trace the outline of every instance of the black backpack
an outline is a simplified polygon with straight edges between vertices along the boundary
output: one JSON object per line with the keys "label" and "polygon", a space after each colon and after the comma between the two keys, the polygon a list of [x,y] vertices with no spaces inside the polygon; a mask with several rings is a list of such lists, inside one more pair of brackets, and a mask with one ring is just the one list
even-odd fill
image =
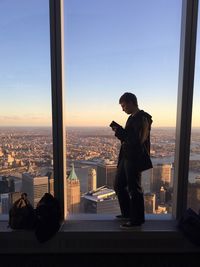
{"label": "black backpack", "polygon": [[39,242],[44,242],[48,240],[52,237],[58,232],[61,225],[61,211],[59,203],[59,201],[49,193],[45,193],[38,203],[36,207],[37,225],[36,223],[35,235]]}
{"label": "black backpack", "polygon": [[13,229],[33,229],[35,226],[36,222],[36,218],[33,206],[32,206],[27,197],[27,195],[26,193],[22,193],[21,197],[17,200],[16,200],[11,208],[10,207],[9,214],[9,222],[8,227],[12,228]]}
{"label": "black backpack", "polygon": [[193,209],[189,208],[185,211],[185,212],[183,216],[181,218],[178,223],[178,227],[185,236],[187,238],[194,244],[198,246],[200,246],[200,215],[197,214]]}

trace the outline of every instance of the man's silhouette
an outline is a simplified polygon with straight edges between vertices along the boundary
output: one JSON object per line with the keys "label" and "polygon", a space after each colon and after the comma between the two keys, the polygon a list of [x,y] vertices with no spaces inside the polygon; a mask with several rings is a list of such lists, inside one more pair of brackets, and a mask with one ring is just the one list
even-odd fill
{"label": "man's silhouette", "polygon": [[117,218],[123,219],[129,220],[120,226],[123,229],[129,229],[136,226],[139,226],[145,222],[144,211],[144,202],[143,191],[141,185],[141,171],[152,168],[152,164],[150,158],[150,132],[152,121],[151,115],[139,109],[137,99],[135,95],[131,93],[125,93],[120,97],[119,102],[123,111],[130,115],[129,116],[124,129],[121,125],[110,124],[116,136],[121,142],[121,146],[119,155],[117,171],[114,188],[118,197],[121,213]]}

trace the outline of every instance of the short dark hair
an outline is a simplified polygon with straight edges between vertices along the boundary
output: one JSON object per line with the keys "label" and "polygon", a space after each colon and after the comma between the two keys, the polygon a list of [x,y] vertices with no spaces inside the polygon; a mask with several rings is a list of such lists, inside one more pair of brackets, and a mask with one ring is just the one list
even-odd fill
{"label": "short dark hair", "polygon": [[136,106],[138,106],[137,97],[133,94],[129,92],[124,93],[122,96],[121,96],[119,100],[119,104],[123,103],[121,102],[127,102],[125,103],[131,102]]}

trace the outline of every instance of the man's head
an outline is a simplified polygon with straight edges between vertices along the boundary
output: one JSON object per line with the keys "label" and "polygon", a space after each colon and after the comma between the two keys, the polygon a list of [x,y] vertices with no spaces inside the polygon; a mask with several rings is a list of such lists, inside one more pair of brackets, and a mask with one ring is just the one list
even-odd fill
{"label": "man's head", "polygon": [[119,104],[121,105],[123,111],[127,113],[128,114],[134,114],[137,110],[138,112],[138,105],[137,98],[134,94],[127,92],[125,93],[121,96],[119,100]]}

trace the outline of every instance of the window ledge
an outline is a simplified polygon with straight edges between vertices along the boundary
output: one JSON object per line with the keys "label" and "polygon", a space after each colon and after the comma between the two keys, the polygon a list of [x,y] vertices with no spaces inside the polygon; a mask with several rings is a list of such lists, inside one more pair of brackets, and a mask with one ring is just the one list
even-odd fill
{"label": "window ledge", "polygon": [[21,230],[13,231],[7,228],[7,221],[0,221],[0,253],[82,253],[146,253],[188,253],[200,252],[200,247],[197,247],[187,240],[177,228],[177,222],[174,220],[164,220],[160,218],[155,220],[147,218],[145,224],[132,230],[121,230],[119,227],[120,221],[116,220],[113,216],[102,216],[95,220],[96,216],[95,217],[88,219],[69,218],[69,221],[64,222],[59,232],[51,239],[47,242],[40,244],[32,231],[25,231]]}

